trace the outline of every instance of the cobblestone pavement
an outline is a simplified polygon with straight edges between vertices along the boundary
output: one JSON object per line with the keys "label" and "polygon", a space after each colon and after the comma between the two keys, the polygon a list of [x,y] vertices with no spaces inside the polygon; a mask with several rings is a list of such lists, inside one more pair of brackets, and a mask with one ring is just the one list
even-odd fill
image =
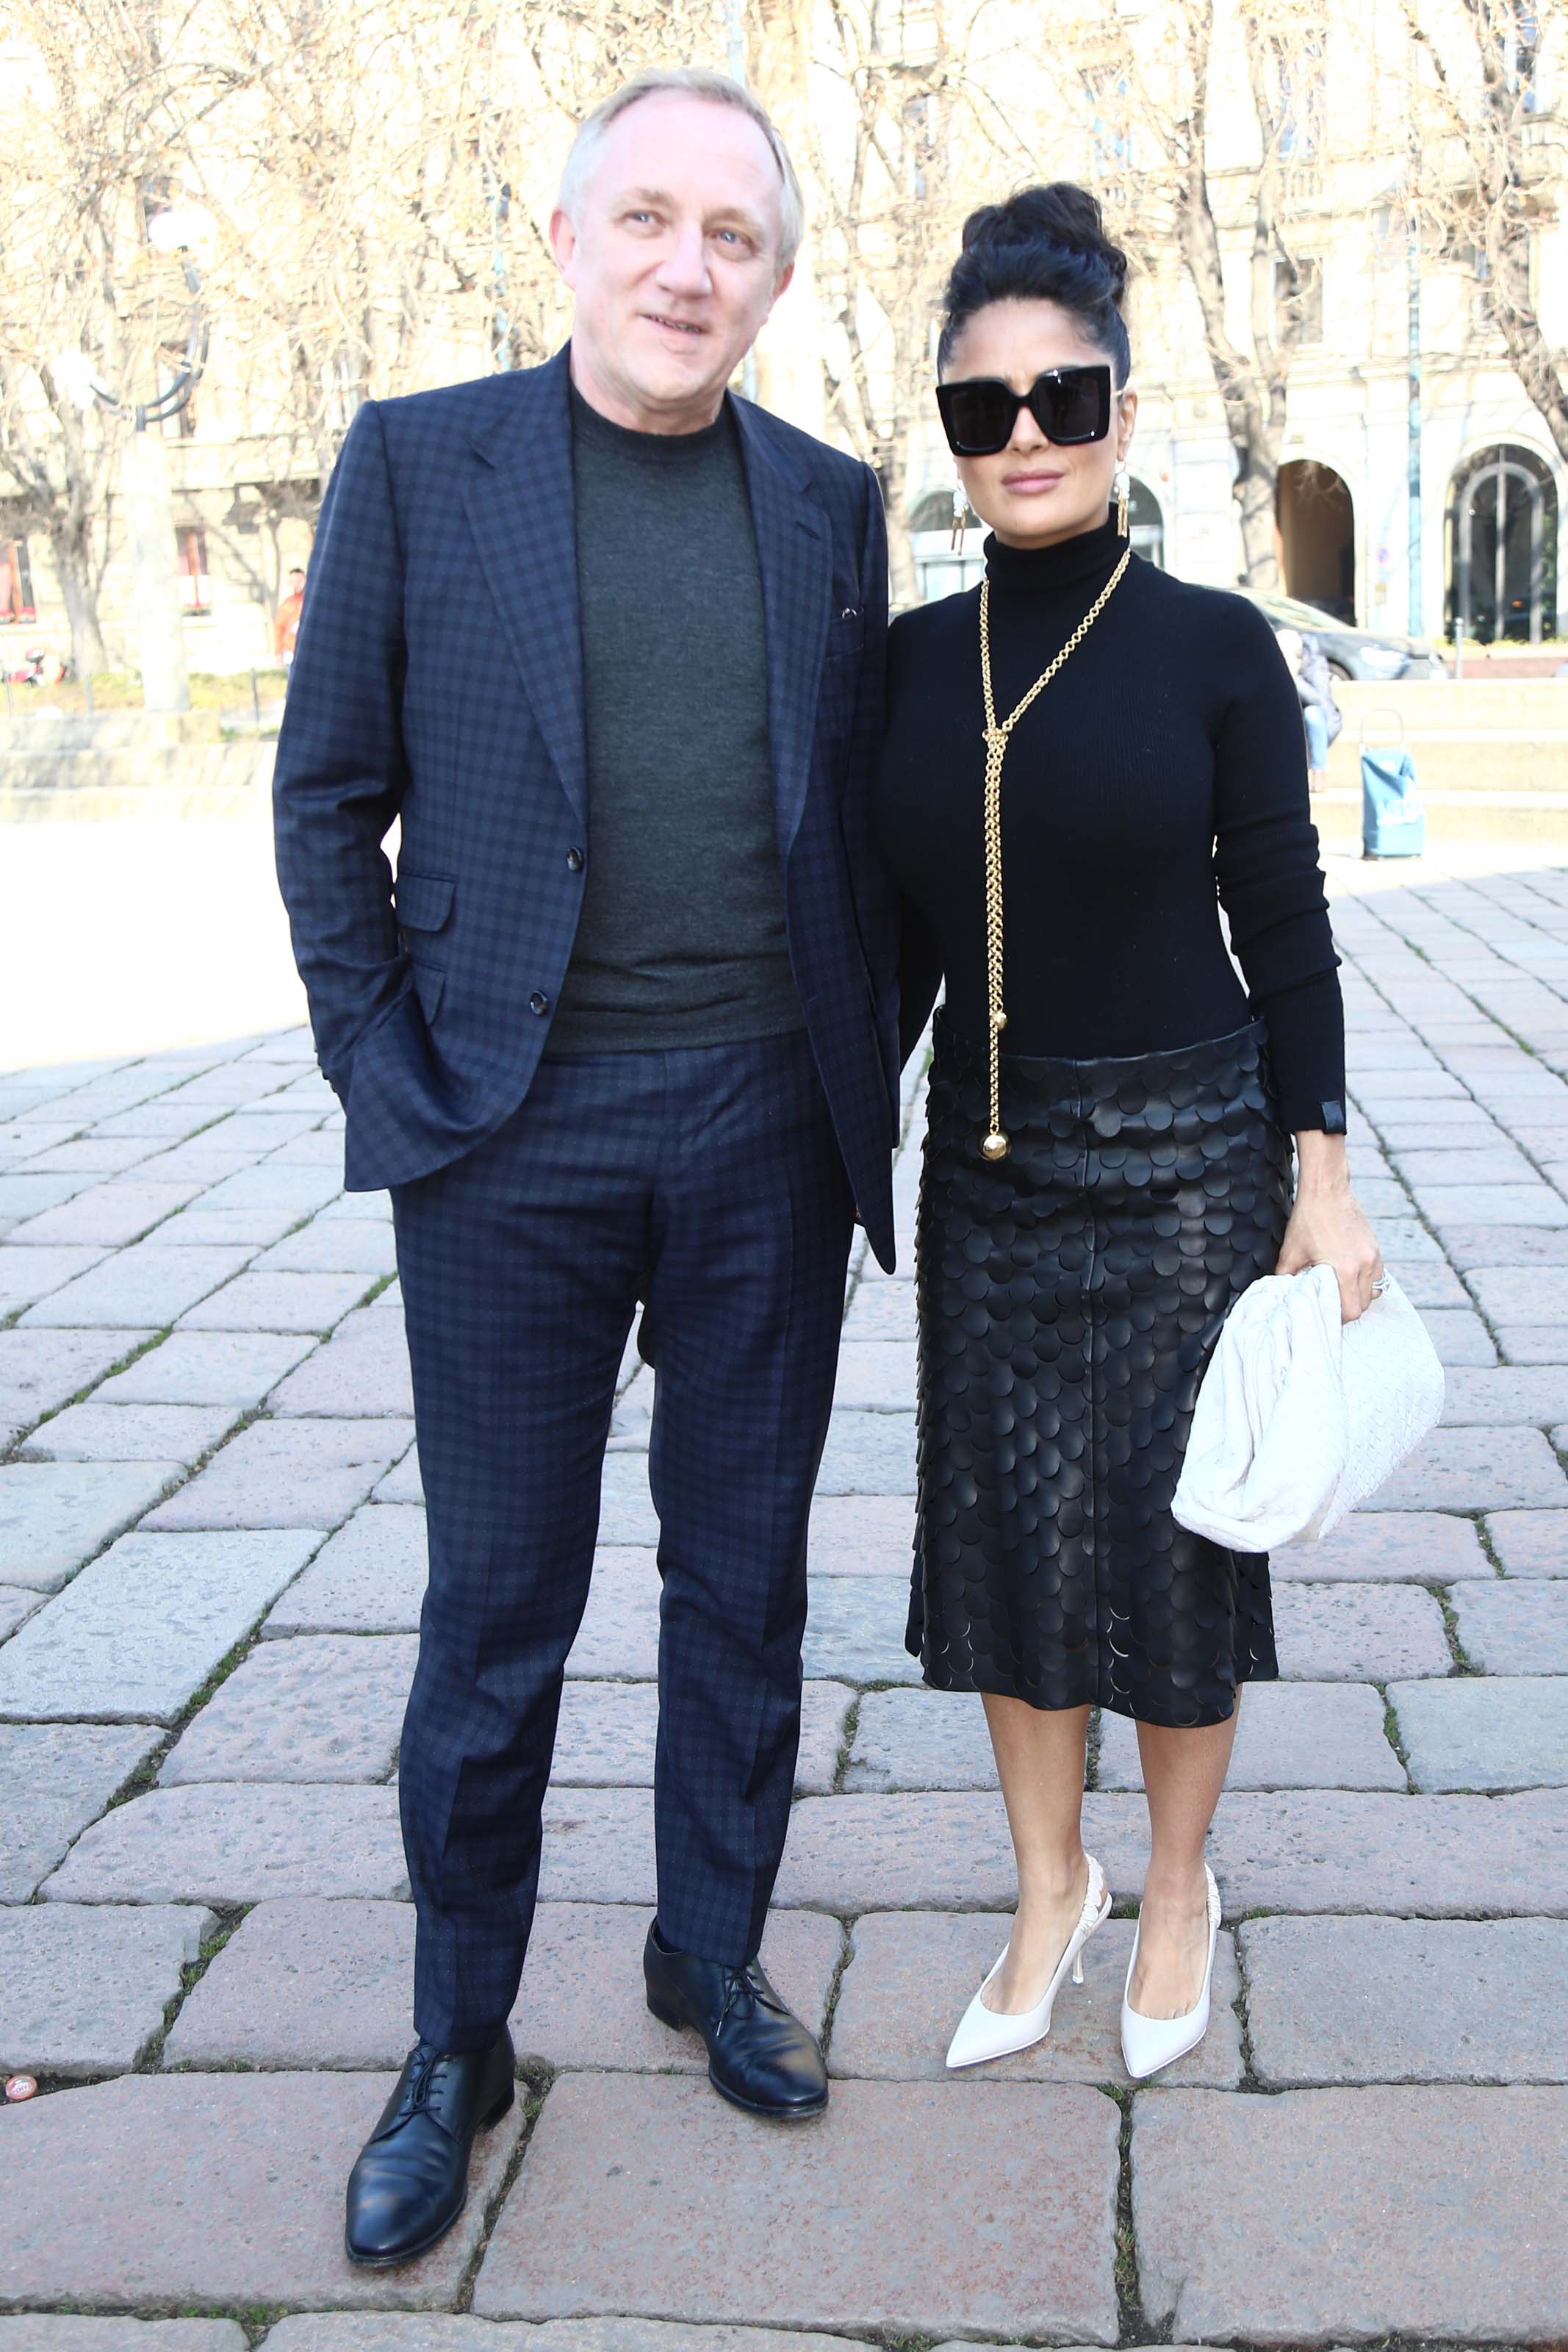
{"label": "cobblestone pavement", "polygon": [[[830,2352],[833,2344],[1556,2342],[1568,2338],[1568,869],[1341,889],[1359,1191],[1450,1370],[1444,1426],[1343,1534],[1275,1559],[1283,1681],[1251,1692],[1211,1845],[1227,1909],[1214,2025],[1197,2054],[1133,2096],[1120,2069],[1114,2022],[1146,1832],[1134,1744],[1121,1721],[1100,1726],[1086,1815],[1121,1903],[1042,2047],[970,2079],[944,2078],[945,2036],[1004,1935],[1009,1855],[977,1703],[925,1692],[901,1646],[913,1483],[911,1285],[858,1263],[848,1302],[838,1404],[816,1506],[800,1795],[765,1952],[783,1989],[825,2034],[836,2088],[824,2121],[780,2134],[725,2108],[700,2078],[695,2052],[643,2010],[637,1954],[653,1892],[651,1801],[657,1591],[645,1464],[649,1376],[629,1354],[604,1484],[603,1548],[563,1707],[537,1938],[514,2025],[530,2094],[477,2148],[468,2211],[444,2246],[405,2271],[355,2273],[340,2252],[342,2178],[405,2047],[412,1931],[392,1784],[422,1581],[423,1512],[387,1203],[341,1192],[340,1119],[302,1032],[0,1081],[0,2068],[36,2074],[41,2095],[0,2117],[0,2352],[235,2352],[265,2333],[269,2352]],[[915,1092],[896,1183],[907,1248],[921,1130]]]}

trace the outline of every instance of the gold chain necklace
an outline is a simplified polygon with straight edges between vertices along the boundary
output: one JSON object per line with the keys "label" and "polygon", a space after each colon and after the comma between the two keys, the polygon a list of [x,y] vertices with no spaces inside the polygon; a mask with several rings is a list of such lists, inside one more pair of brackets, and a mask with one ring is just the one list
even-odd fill
{"label": "gold chain necklace", "polygon": [[979,616],[987,751],[984,808],[988,952],[990,1114],[989,1129],[980,1141],[981,1153],[990,1161],[1007,1157],[1010,1141],[1001,1129],[999,1097],[999,1037],[1008,1022],[1003,1003],[1003,909],[1000,811],[1000,789],[1003,761],[1012,730],[1077,647],[1104,607],[1127,569],[1132,550],[1124,550],[1107,583],[1067,641],[1003,723],[997,723],[994,705],[988,626],[989,576],[981,578]]}

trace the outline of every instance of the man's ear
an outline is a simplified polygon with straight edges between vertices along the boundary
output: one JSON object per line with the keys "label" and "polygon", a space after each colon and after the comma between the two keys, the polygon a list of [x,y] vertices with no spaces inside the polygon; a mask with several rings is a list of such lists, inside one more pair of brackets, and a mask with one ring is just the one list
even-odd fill
{"label": "man's ear", "polygon": [[577,236],[574,225],[565,211],[558,205],[552,212],[549,226],[549,236],[558,268],[568,287],[574,286],[574,267]]}
{"label": "man's ear", "polygon": [[794,260],[780,273],[774,286],[764,320],[770,316],[773,308],[789,286],[795,273]]}

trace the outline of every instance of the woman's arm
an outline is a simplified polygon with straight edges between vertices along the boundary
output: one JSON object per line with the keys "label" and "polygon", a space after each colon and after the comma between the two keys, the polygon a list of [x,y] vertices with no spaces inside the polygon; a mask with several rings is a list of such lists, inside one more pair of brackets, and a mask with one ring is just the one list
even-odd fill
{"label": "woman's arm", "polygon": [[1343,1321],[1355,1320],[1372,1303],[1374,1284],[1383,1276],[1384,1265],[1376,1238],[1352,1192],[1344,1135],[1309,1129],[1295,1133],[1299,1179],[1296,1199],[1275,1271],[1289,1276],[1317,1263],[1332,1264],[1339,1280]]}

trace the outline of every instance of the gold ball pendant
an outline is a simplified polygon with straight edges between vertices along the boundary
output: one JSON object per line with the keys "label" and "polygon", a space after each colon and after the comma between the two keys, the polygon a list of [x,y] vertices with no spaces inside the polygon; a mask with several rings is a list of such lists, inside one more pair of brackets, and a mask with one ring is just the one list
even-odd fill
{"label": "gold ball pendant", "polygon": [[981,1153],[988,1160],[998,1161],[1007,1157],[1010,1149],[1009,1138],[999,1131],[992,1131],[986,1134],[981,1140]]}

